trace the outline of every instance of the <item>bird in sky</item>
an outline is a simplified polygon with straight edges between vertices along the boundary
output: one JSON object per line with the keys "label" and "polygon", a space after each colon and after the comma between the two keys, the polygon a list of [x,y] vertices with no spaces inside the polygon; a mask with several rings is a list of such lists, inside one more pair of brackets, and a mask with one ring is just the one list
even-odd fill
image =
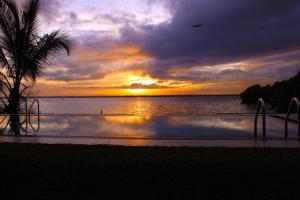
{"label": "bird in sky", "polygon": [[197,24],[193,25],[193,28],[200,28],[204,26],[203,24]]}

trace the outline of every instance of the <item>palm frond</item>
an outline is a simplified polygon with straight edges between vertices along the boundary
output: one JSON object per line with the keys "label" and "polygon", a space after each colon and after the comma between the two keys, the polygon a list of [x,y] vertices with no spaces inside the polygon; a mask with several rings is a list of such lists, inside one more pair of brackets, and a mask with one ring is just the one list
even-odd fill
{"label": "palm frond", "polygon": [[8,8],[4,6],[5,7],[1,7],[0,12],[0,41],[2,45],[6,43],[13,43],[15,38],[16,30],[14,26],[13,25],[13,19],[12,21],[13,15],[12,17],[11,13]]}
{"label": "palm frond", "polygon": [[7,6],[14,17],[14,22],[17,29],[21,28],[20,27],[20,21],[18,8],[15,1],[13,0],[2,0],[6,6]]}
{"label": "palm frond", "polygon": [[9,96],[6,92],[7,90],[8,92],[11,91],[12,88],[10,84],[10,83],[5,75],[1,72],[0,73],[0,94],[2,94],[7,100]]}
{"label": "palm frond", "polygon": [[59,31],[54,31],[56,32],[53,32],[49,35],[45,35],[44,37],[40,38],[36,45],[33,45],[32,48],[31,55],[26,56],[28,59],[26,63],[26,68],[24,68],[23,74],[31,79],[35,81],[36,77],[45,69],[45,65],[47,65],[51,64],[55,56],[59,54],[63,50],[67,52],[68,56],[70,54],[72,43],[68,35]]}
{"label": "palm frond", "polygon": [[6,57],[1,47],[0,48],[0,62],[2,65],[2,67],[6,67],[4,68],[8,69],[10,68],[10,66]]}
{"label": "palm frond", "polygon": [[[0,46],[3,52],[3,50],[5,50],[7,57],[13,60],[13,59],[17,58],[15,57],[16,53],[16,48],[15,44],[16,34],[15,18],[10,9],[3,1],[0,7]],[[3,55],[5,54],[2,54],[2,58],[4,58]]]}
{"label": "palm frond", "polygon": [[39,0],[33,0],[29,1],[25,1],[27,2],[23,5],[23,10],[21,18],[22,19],[23,27],[26,33],[25,44],[27,44],[34,41],[32,40],[35,40],[35,36],[38,29],[38,24],[37,17],[39,6],[40,5]]}
{"label": "palm frond", "polygon": [[35,81],[37,76],[40,75],[47,65],[51,64],[55,56],[56,56],[62,51],[66,51],[69,56],[72,44],[68,35],[60,31],[56,31],[42,37],[39,36],[38,31],[38,22],[37,17],[40,1],[38,0],[26,0],[20,9],[16,5],[15,0],[0,0],[0,63],[8,69],[8,76],[16,83],[22,81],[22,78]]}

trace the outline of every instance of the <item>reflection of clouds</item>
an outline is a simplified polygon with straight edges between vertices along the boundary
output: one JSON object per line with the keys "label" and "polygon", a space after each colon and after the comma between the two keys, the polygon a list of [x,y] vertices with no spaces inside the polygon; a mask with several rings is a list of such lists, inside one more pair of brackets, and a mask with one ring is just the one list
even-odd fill
{"label": "reflection of clouds", "polygon": [[[67,137],[85,137],[89,138],[96,137],[112,138],[119,137],[137,138],[154,137],[236,137],[249,137],[253,136],[253,122],[254,118],[251,116],[241,116],[233,115],[231,116],[214,116],[192,117],[150,117],[128,116],[44,116],[41,120],[41,128],[38,134],[40,136]],[[283,136],[284,130],[284,121],[275,118],[267,117],[267,136]],[[292,138],[297,134],[297,128],[296,124],[290,124],[290,134]],[[261,120],[257,123],[261,131]],[[133,140],[131,144],[140,142],[139,141]]]}
{"label": "reflection of clouds", "polygon": [[132,137],[136,138],[149,136],[154,134],[147,127],[147,118],[141,117],[128,116],[118,117],[119,116],[112,117],[106,116],[99,118],[95,116],[81,116],[79,117],[70,116],[66,117],[46,117],[42,122],[40,135],[72,136],[95,137]]}
{"label": "reflection of clouds", "polygon": [[252,126],[253,128],[253,121],[250,119],[242,119],[226,118],[213,117],[209,117],[205,118],[200,118],[202,119],[196,118],[189,119],[185,118],[171,118],[169,122],[175,126],[190,125],[196,127],[218,128],[222,128],[229,129],[245,131],[246,130],[248,131]]}
{"label": "reflection of clouds", "polygon": [[248,130],[253,126],[253,122],[249,120],[242,120],[232,121],[221,119],[217,119],[213,121],[211,120],[192,121],[192,123],[191,124],[195,126],[208,127],[212,127],[225,128],[237,130]]}

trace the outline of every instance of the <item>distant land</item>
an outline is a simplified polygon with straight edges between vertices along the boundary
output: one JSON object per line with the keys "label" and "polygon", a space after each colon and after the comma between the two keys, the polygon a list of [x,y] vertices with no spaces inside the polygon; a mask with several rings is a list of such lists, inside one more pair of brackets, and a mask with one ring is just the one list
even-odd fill
{"label": "distant land", "polygon": [[223,94],[225,95],[219,94],[215,94],[217,95],[133,95],[113,96],[100,96],[102,95],[96,96],[41,96],[29,97],[32,98],[119,98],[136,97],[198,97],[221,96],[219,97],[226,96],[234,96],[239,97],[239,94]]}
{"label": "distant land", "polygon": [[257,84],[252,86],[248,88],[242,93],[240,95],[241,98],[243,103],[248,104],[256,104],[259,98],[263,98],[266,102],[271,104],[275,109],[281,110],[285,109],[289,106],[290,102],[293,97],[300,97],[300,70],[297,75],[287,80],[277,82],[272,85],[268,85],[263,87]]}

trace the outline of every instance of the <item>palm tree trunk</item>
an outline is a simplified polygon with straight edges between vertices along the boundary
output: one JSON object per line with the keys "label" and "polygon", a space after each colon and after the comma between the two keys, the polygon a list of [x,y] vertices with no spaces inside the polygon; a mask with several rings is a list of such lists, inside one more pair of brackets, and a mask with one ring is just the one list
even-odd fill
{"label": "palm tree trunk", "polygon": [[14,89],[13,87],[11,91],[10,92],[9,101],[7,113],[12,114],[19,114],[20,100],[19,87],[20,89],[20,82],[18,81],[17,80],[15,84],[14,85]]}
{"label": "palm tree trunk", "polygon": [[9,118],[11,128],[12,132],[13,135],[16,136],[20,136],[21,134],[21,129],[20,116],[18,115],[11,115]]}

